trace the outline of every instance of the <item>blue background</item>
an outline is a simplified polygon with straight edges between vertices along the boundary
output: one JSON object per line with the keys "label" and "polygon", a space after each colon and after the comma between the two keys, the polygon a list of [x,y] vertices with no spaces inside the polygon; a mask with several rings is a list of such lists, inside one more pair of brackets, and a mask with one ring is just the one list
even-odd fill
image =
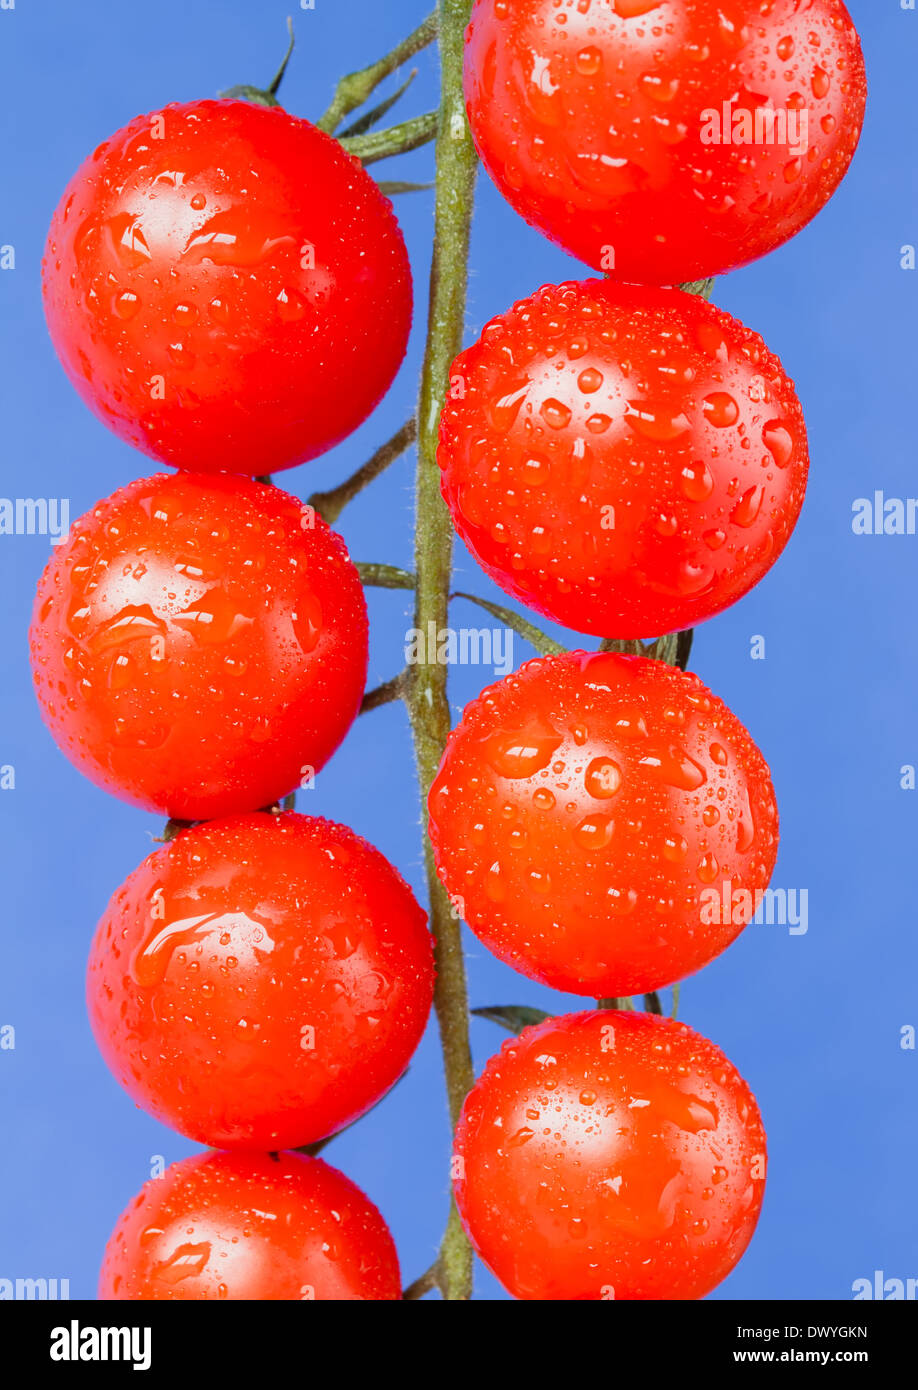
{"label": "blue background", "polygon": [[[848,0],[864,42],[871,91],[866,129],[850,175],[826,211],[787,248],[717,284],[716,301],[760,331],[796,380],[807,416],[813,460],[809,493],[799,528],[779,565],[744,602],[697,633],[692,665],[751,729],[772,766],[783,824],[775,886],[809,890],[809,933],[753,924],[731,950],[683,987],[681,1016],[723,1046],[756,1091],[769,1131],[771,1167],[761,1226],[745,1259],[714,1297],[847,1299],[857,1277],[916,1276],[917,1053],[900,1047],[900,1028],[918,1023],[914,882],[917,794],[899,788],[900,767],[916,761],[914,586],[918,537],[852,535],[851,502],[880,488],[893,497],[915,492],[914,332],[916,275],[900,269],[900,246],[918,237],[910,132],[918,18],[893,0]],[[1,791],[0,1023],[16,1027],[16,1050],[0,1051],[0,1277],[69,1277],[72,1297],[92,1297],[102,1249],[118,1213],[148,1177],[154,1155],[179,1160],[194,1147],[134,1109],[97,1056],[83,1008],[83,972],[91,934],[111,892],[148,851],[161,823],[103,795],[71,769],[44,731],[33,698],[25,644],[32,594],[50,547],[45,537],[0,536],[1,763],[15,765],[15,790]],[[139,112],[271,77],[283,52],[289,0],[162,0],[156,5],[22,0],[0,14],[0,243],[15,246],[16,270],[0,272],[3,493],[70,497],[72,517],[152,465],[111,436],[82,406],[58,367],[42,321],[38,268],[49,218],[68,177],[99,141]],[[368,1191],[392,1225],[407,1282],[430,1263],[446,1213],[448,1136],[435,1031],[431,1028],[407,1078],[375,1113],[333,1143],[326,1155]],[[393,859],[421,893],[419,809],[404,711],[391,706],[362,719],[299,808],[349,822]],[[426,12],[425,0],[316,0],[315,10],[295,12],[298,46],[282,95],[290,110],[314,118],[326,107],[335,77],[388,51]],[[473,237],[467,335],[542,283],[578,276],[583,270],[523,225],[483,178]],[[413,456],[409,455],[346,512],[340,526],[356,559],[411,563]],[[283,485],[302,496],[344,478],[411,413],[426,318],[420,302],[409,357],[389,398],[365,427],[326,458],[283,476]],[[565,1011],[578,1001],[539,989],[501,965],[467,937],[472,1003],[526,1002]],[[406,594],[372,592],[371,684],[399,670],[409,603]],[[422,301],[429,261],[431,194],[397,199]],[[434,57],[427,52],[404,114],[429,108],[436,98]],[[374,169],[382,177],[430,178],[431,150]],[[452,675],[456,709],[492,679],[492,671],[465,667]],[[463,551],[456,554],[461,587],[501,600]],[[478,1067],[504,1038],[492,1023],[472,1022]],[[457,606],[454,624],[487,625],[479,611]],[[506,1296],[481,1269],[477,1298]],[[752,636],[765,636],[766,660],[750,659]],[[532,654],[519,640],[516,664]]]}

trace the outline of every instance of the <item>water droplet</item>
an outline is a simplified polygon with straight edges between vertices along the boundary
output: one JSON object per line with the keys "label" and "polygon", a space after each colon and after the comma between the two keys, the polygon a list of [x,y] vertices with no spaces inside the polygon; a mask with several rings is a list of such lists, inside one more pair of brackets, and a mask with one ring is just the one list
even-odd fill
{"label": "water droplet", "polygon": [[616,14],[623,18],[632,18],[644,16],[660,6],[662,0],[613,0],[613,8]]}
{"label": "water droplet", "polygon": [[318,599],[311,590],[305,590],[298,596],[296,610],[292,616],[294,632],[298,643],[304,654],[312,652],[317,645],[323,629],[323,613]]}
{"label": "water droplet", "polygon": [[589,76],[595,75],[601,70],[603,59],[601,50],[593,45],[589,45],[578,52],[575,61],[577,70],[584,75]]}
{"label": "water droplet", "polygon": [[296,238],[289,235],[266,237],[251,224],[241,219],[238,210],[230,209],[216,214],[206,222],[202,228],[191,235],[181,253],[182,259],[191,264],[209,263],[247,268],[259,265],[272,258],[279,248],[296,248]]}
{"label": "water droplet", "polygon": [[691,424],[683,411],[676,412],[671,407],[663,406],[656,407],[647,402],[629,401],[625,417],[628,424],[639,434],[656,441],[667,441],[675,439],[688,432]]}
{"label": "water droplet", "polygon": [[502,903],[506,897],[506,887],[501,877],[501,866],[499,862],[495,862],[490,867],[485,883],[487,897],[494,903]]}
{"label": "water droplet", "polygon": [[151,252],[138,217],[130,213],[122,213],[108,220],[105,227],[116,255],[123,264],[132,270],[149,263],[151,257]]}
{"label": "water droplet", "polygon": [[604,378],[602,372],[595,368],[586,368],[578,375],[578,385],[580,390],[586,394],[592,394],[599,390],[603,384]]}
{"label": "water droplet", "polygon": [[113,301],[114,311],[119,318],[126,321],[134,317],[141,307],[141,301],[138,295],[130,291],[125,290],[118,294]]}
{"label": "water droplet", "polygon": [[675,864],[683,861],[688,851],[688,842],[680,835],[670,835],[664,840],[663,849],[664,858]]}
{"label": "water droplet", "polygon": [[748,489],[743,495],[731,513],[731,520],[737,525],[744,528],[751,527],[756,521],[760,513],[764,498],[764,486],[757,485]]}
{"label": "water droplet", "polygon": [[220,919],[221,913],[211,912],[197,917],[182,918],[165,925],[158,923],[134,953],[130,966],[130,974],[140,988],[150,988],[163,980],[174,952],[181,946],[189,946],[209,934],[213,929],[212,924]]}
{"label": "water droplet", "polygon": [[208,1241],[197,1244],[184,1244],[177,1247],[167,1260],[155,1264],[152,1269],[153,1277],[169,1284],[176,1284],[188,1278],[202,1274],[210,1258],[211,1246]]}
{"label": "water droplet", "polygon": [[[164,635],[167,631],[166,623],[155,615],[149,605],[127,606],[111,618],[100,624],[92,633],[87,643],[91,651],[99,653],[120,647],[126,643],[141,640],[149,640],[158,635]],[[74,620],[84,616],[82,612],[74,614]]]}
{"label": "water droplet", "polygon": [[563,742],[563,737],[555,730],[535,722],[528,729],[510,732],[500,731],[488,739],[486,745],[486,755],[491,765],[500,775],[509,779],[527,778],[548,765],[553,755]]}
{"label": "water droplet", "polygon": [[307,306],[306,302],[302,296],[294,290],[289,288],[283,288],[277,296],[278,314],[283,322],[294,322],[303,318],[306,312]]}
{"label": "water droplet", "polygon": [[713,883],[716,878],[719,871],[719,865],[715,856],[711,853],[706,853],[699,862],[697,870],[697,875],[700,880],[707,884]]}
{"label": "water droplet", "polygon": [[686,464],[681,471],[681,488],[686,497],[693,501],[704,501],[712,494],[714,486],[714,479],[706,463],[699,460]]}
{"label": "water droplet", "polygon": [[515,422],[530,388],[528,381],[523,385],[510,392],[503,395],[496,401],[490,401],[488,407],[488,414],[491,425],[497,431],[501,433],[507,433]]}
{"label": "water droplet", "polygon": [[543,402],[540,411],[542,419],[553,429],[564,429],[570,422],[573,412],[562,402],[553,398],[549,398]]}
{"label": "water droplet", "polygon": [[707,780],[707,774],[703,768],[683,751],[676,748],[671,748],[662,753],[646,755],[640,759],[640,765],[646,768],[663,782],[677,790],[694,791],[701,787]]}
{"label": "water droplet", "polygon": [[816,98],[821,100],[827,96],[829,92],[831,84],[831,79],[829,73],[819,65],[814,70],[811,82],[811,87],[813,94]]}
{"label": "water droplet", "polygon": [[585,776],[585,786],[588,793],[596,799],[609,799],[618,792],[622,783],[622,771],[618,764],[609,757],[602,756],[593,760],[588,766]]}
{"label": "water droplet", "polygon": [[574,838],[581,847],[591,852],[605,849],[613,838],[614,822],[607,816],[597,814],[587,817],[579,823],[574,832]]}
{"label": "water droplet", "polygon": [[776,465],[780,468],[785,468],[791,460],[794,448],[794,439],[782,421],[774,420],[767,423],[763,428],[762,438],[765,445],[774,458]]}
{"label": "water droplet", "polygon": [[708,422],[718,428],[728,427],[734,424],[738,418],[739,412],[737,403],[732,396],[724,392],[716,392],[707,396],[703,403],[704,415]]}
{"label": "water droplet", "polygon": [[209,591],[172,620],[175,626],[182,628],[203,644],[219,644],[227,641],[252,624],[254,619],[240,611],[224,589],[218,587]]}

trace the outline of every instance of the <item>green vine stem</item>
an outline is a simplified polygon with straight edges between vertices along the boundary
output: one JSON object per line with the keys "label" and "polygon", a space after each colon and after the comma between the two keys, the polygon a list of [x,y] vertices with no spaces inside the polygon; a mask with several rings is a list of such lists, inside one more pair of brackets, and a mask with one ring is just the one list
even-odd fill
{"label": "green vine stem", "polygon": [[[466,119],[462,91],[463,36],[470,14],[472,0],[440,0],[438,13],[442,82],[436,142],[435,234],[431,274],[428,336],[418,406],[418,456],[416,494],[416,584],[415,627],[425,633],[432,622],[437,631],[447,628],[453,535],[450,517],[441,496],[436,451],[439,419],[448,389],[451,365],[462,345],[467,284],[467,267],[477,159]],[[450,1121],[455,1127],[465,1096],[473,1084],[466,979],[459,921],[436,874],[430,841],[424,834],[425,860],[437,973],[435,1004],[442,1045]],[[447,667],[434,659],[412,667],[407,699],[423,807],[440,762],[451,724],[447,690]],[[469,1300],[472,1289],[472,1251],[452,1204],[436,1267],[436,1283],[446,1301]]]}
{"label": "green vine stem", "polygon": [[[465,115],[462,91],[463,39],[473,0],[439,0],[438,9],[383,59],[339,80],[331,105],[316,124],[366,164],[436,141],[435,230],[431,273],[428,333],[417,413],[350,478],[333,490],[312,495],[308,503],[332,525],[349,502],[417,441],[415,573],[384,564],[358,564],[363,584],[415,591],[415,628],[439,631],[447,627],[451,597],[472,601],[525,638],[542,654],[566,650],[520,615],[468,593],[451,593],[453,528],[440,492],[436,454],[439,420],[449,383],[451,365],[462,345],[477,159]],[[435,1004],[441,1039],[451,1128],[455,1128],[464,1099],[474,1081],[469,1034],[469,1012],[460,920],[436,874],[430,842],[425,832],[424,850],[437,973]],[[451,728],[446,666],[428,652],[429,660],[410,667],[364,696],[364,713],[397,699],[406,702],[413,737],[423,807],[433,781]],[[364,106],[381,82],[438,37],[442,72],[440,109],[380,131],[372,129],[410,87],[414,73],[390,96],[340,132],[345,117]],[[473,1252],[452,1202],[436,1262],[405,1290],[404,1299],[417,1300],[436,1288],[448,1302],[472,1298]],[[691,631],[648,641],[606,639],[600,649],[649,656],[686,669],[692,642]],[[232,93],[273,105],[293,47],[267,90],[234,88]],[[714,280],[682,284],[681,289],[709,300]],[[598,1000],[600,1008],[634,1009],[631,998]],[[642,1003],[650,1012],[663,1013],[658,994],[646,994]],[[187,826],[172,820],[162,836],[167,841]],[[426,187],[407,183],[390,185],[392,192]],[[673,1016],[679,1003],[675,986]]]}

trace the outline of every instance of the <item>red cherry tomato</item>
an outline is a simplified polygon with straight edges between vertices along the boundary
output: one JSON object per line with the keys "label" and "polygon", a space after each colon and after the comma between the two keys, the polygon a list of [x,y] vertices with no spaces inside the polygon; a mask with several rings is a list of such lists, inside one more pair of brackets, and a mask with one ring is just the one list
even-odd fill
{"label": "red cherry tomato", "polygon": [[53,342],[67,373],[85,402],[121,438],[161,462],[194,470],[262,474],[299,464],[330,448],[361,424],[389,387],[404,356],[413,310],[410,267],[401,233],[389,203],[367,172],[332,137],[282,111],[239,101],[198,101],[138,117],[100,146],[72,178],[52,221],[43,268],[46,313]]}
{"label": "red cherry tomato", "polygon": [[191,1139],[216,1147],[272,1150],[298,1147],[334,1133],[373,1106],[403,1073],[424,1031],[433,997],[432,948],[424,914],[401,876],[378,851],[345,827],[295,814],[254,814],[209,823],[187,831],[147,858],[114,895],[98,927],[88,966],[87,995],[92,1028],[108,1067],[140,1106]]}
{"label": "red cherry tomato", "polygon": [[246,1155],[219,1153],[198,1155],[171,1166],[161,1177],[149,1181],[120,1217],[106,1248],[97,1295],[102,1300],[145,1301],[222,1299],[232,1301],[322,1300],[355,1301],[400,1299],[400,1270],[392,1236],[378,1210],[349,1179],[320,1160],[296,1154]]}
{"label": "red cherry tomato", "polygon": [[717,1046],[683,1024],[645,1014],[596,1010],[548,1020],[504,1044],[467,1097],[456,1133],[454,1165],[456,1199],[464,1225],[483,1260],[516,1298],[539,1301],[688,1300],[703,1298],[729,1274],[743,1254],[754,1232],[764,1193],[767,1143],[759,1111],[747,1084]]}
{"label": "red cherry tomato", "polygon": [[367,618],[362,586],[342,540],[308,508],[278,489],[238,478],[181,474],[140,479],[103,501],[77,522],[48,565],[39,584],[31,633],[32,666],[42,714],[60,748],[96,784],[136,805],[190,821],[269,806],[323,765],[341,742],[359,709],[367,671]]}
{"label": "red cherry tomato", "polygon": [[808,450],[803,416],[793,385],[759,336],[701,299],[675,290],[621,286],[595,280],[545,287],[487,325],[479,342],[460,355],[452,369],[453,388],[442,415],[439,454],[444,495],[458,530],[481,566],[512,596],[570,629],[615,638],[649,637],[692,626],[721,611],[753,588],[780,555],[797,521],[807,484]]}
{"label": "red cherry tomato", "polygon": [[721,273],[761,256],[788,241],[818,213],[843,179],[857,146],[864,115],[866,83],[859,39],[842,0],[529,0],[476,0],[467,36],[464,84],[469,118],[478,151],[502,195],[533,225],[576,257],[625,281],[671,285]]}
{"label": "red cherry tomato", "polygon": [[755,894],[768,886],[777,853],[777,811],[768,766],[744,727],[696,677],[655,661],[598,653],[575,652],[531,661],[472,701],[453,731],[429,797],[430,829],[439,875],[461,915],[489,949],[520,972],[559,989],[599,998],[630,996],[673,983],[707,964],[731,943],[760,906]]}

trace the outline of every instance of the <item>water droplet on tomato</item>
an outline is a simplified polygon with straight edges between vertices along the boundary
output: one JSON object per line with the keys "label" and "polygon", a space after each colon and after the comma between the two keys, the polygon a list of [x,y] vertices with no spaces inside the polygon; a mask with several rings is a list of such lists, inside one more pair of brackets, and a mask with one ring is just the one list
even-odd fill
{"label": "water droplet on tomato", "polygon": [[127,321],[134,317],[141,307],[141,301],[138,295],[130,291],[125,290],[118,294],[113,301],[114,312],[121,319]]}
{"label": "water droplet on tomato", "polygon": [[174,625],[185,630],[199,642],[206,644],[219,644],[227,641],[252,624],[254,619],[241,611],[223,588],[217,587],[209,591],[172,619]]}
{"label": "water droplet on tomato", "polygon": [[610,757],[602,756],[593,760],[588,766],[585,776],[585,788],[590,795],[597,799],[609,799],[620,790],[623,778],[622,771],[618,764]]}
{"label": "water droplet on tomato", "polygon": [[774,420],[767,423],[763,428],[762,438],[765,445],[774,458],[776,465],[780,468],[785,468],[791,460],[794,448],[794,441],[792,435],[782,421]]}
{"label": "water droplet on tomato", "polygon": [[563,742],[563,737],[555,730],[540,724],[533,724],[530,728],[512,732],[500,731],[487,740],[486,755],[491,765],[500,775],[509,779],[528,778],[548,765],[553,755]]}
{"label": "water droplet on tomato", "polygon": [[211,1246],[208,1241],[197,1244],[188,1243],[180,1245],[166,1260],[153,1265],[151,1273],[154,1278],[168,1284],[176,1284],[190,1277],[198,1276],[202,1274],[210,1258]]}

